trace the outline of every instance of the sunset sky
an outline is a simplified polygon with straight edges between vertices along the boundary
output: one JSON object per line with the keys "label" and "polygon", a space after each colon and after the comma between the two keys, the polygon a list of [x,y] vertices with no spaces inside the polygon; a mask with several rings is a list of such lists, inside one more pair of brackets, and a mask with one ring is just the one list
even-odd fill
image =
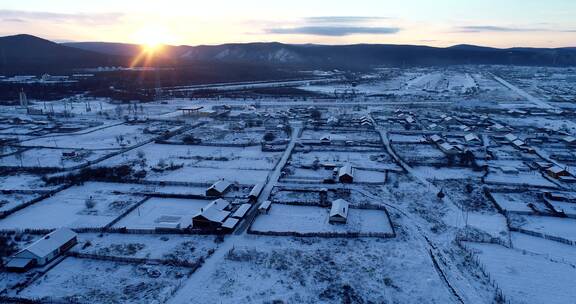
{"label": "sunset sky", "polygon": [[147,43],[186,44],[191,45],[239,42],[274,41],[289,43],[351,44],[362,43],[416,44],[438,46],[448,46],[458,44],[472,44],[499,47],[525,46],[544,47],[576,46],[576,1],[572,0],[435,0],[408,0],[398,1],[380,0],[332,1],[316,0],[266,1],[262,0],[224,1],[220,0],[202,1],[169,0],[157,1],[105,0],[91,1],[63,0],[0,0],[0,36],[26,33],[57,41],[101,41]]}

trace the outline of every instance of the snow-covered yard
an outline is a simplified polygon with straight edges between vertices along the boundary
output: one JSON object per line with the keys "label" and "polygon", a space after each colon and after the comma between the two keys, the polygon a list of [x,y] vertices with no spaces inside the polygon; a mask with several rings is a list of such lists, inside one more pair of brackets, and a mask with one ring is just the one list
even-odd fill
{"label": "snow-covered yard", "polygon": [[298,206],[277,204],[273,204],[268,214],[259,215],[256,219],[251,228],[255,232],[275,232],[280,233],[285,232],[308,233],[365,233],[394,233],[389,221],[385,212],[380,210],[354,209],[349,209],[347,224],[329,224],[329,208],[316,207],[312,206]]}
{"label": "snow-covered yard", "polygon": [[163,216],[171,216],[180,217],[180,224],[183,229],[191,225],[192,219],[193,216],[200,212],[201,208],[207,205],[211,201],[205,200],[185,199],[163,198],[151,198],[138,207],[113,226],[118,227],[125,227],[131,229],[153,229],[158,226],[158,219]]}
{"label": "snow-covered yard", "polygon": [[49,198],[45,199],[15,213],[0,221],[0,229],[18,230],[23,229],[50,229],[64,227],[74,228],[91,227],[102,227],[111,222],[125,210],[143,198],[126,194],[115,194],[114,191],[128,191],[140,187],[132,185],[90,182],[80,186],[75,186],[62,191]]}

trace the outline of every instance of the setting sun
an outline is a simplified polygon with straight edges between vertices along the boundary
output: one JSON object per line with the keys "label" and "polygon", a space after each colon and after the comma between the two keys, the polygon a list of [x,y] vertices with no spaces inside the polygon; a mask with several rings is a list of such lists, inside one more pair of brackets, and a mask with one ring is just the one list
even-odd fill
{"label": "setting sun", "polygon": [[134,41],[139,44],[143,47],[145,51],[153,53],[161,49],[163,45],[168,44],[174,39],[167,28],[160,26],[147,26],[137,31],[134,35]]}

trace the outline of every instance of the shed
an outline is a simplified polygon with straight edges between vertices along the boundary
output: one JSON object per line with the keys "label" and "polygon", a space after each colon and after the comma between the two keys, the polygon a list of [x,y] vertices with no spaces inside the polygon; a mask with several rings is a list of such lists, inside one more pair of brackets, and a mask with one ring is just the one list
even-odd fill
{"label": "shed", "polygon": [[268,201],[265,201],[260,205],[258,209],[259,213],[264,214],[269,212],[272,202],[270,200],[266,200]]}
{"label": "shed", "polygon": [[480,138],[476,135],[472,133],[471,133],[464,135],[465,140],[467,143],[480,144],[481,142]]}
{"label": "shed", "polygon": [[560,177],[566,177],[570,176],[570,173],[564,168],[558,166],[554,166],[552,167],[547,169],[546,172],[549,176],[556,179],[560,179]]}
{"label": "shed", "polygon": [[77,234],[73,231],[67,228],[60,228],[46,235],[26,248],[15,254],[5,266],[10,270],[15,271],[25,271],[35,265],[41,266],[45,265],[72,247],[77,243]]}
{"label": "shed", "polygon": [[338,172],[338,178],[341,183],[353,183],[354,176],[353,175],[353,169],[351,165],[349,164],[347,164],[340,168]]}
{"label": "shed", "polygon": [[231,183],[225,180],[219,180],[208,188],[206,191],[206,196],[221,196],[225,194],[225,193],[229,191],[232,185]]}
{"label": "shed", "polygon": [[442,137],[436,134],[435,134],[431,136],[430,135],[430,140],[434,143],[439,143],[443,141]]}
{"label": "shed", "polygon": [[264,185],[263,183],[259,183],[254,186],[249,194],[249,198],[253,200],[257,199],[262,191],[264,187]]}
{"label": "shed", "polygon": [[238,224],[240,220],[236,218],[227,218],[221,226],[221,228],[227,231],[233,231]]}
{"label": "shed", "polygon": [[509,133],[504,136],[504,137],[507,141],[512,142],[518,139],[518,137],[516,135]]}
{"label": "shed", "polygon": [[454,154],[458,153],[458,150],[452,145],[446,142],[439,144],[438,146],[442,152],[446,153],[447,154]]}
{"label": "shed", "polygon": [[231,217],[240,219],[244,217],[251,207],[251,204],[243,204],[238,207],[238,208],[232,215]]}
{"label": "shed", "polygon": [[567,136],[561,139],[563,140],[563,141],[568,144],[573,145],[571,144],[576,144],[576,138],[572,136]]}
{"label": "shed", "polygon": [[338,199],[332,202],[332,206],[330,211],[329,222],[332,223],[346,223],[347,221],[348,214],[349,204],[348,202],[342,199]]}
{"label": "shed", "polygon": [[325,135],[320,138],[320,143],[326,145],[330,145],[332,140],[331,136],[329,135]]}

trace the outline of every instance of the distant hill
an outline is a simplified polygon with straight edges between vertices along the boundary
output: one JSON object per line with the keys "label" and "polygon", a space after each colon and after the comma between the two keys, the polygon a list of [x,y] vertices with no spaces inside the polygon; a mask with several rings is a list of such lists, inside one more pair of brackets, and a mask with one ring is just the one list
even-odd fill
{"label": "distant hill", "polygon": [[[398,66],[475,64],[534,65],[576,66],[576,48],[559,48],[555,49],[535,48],[521,48],[501,49],[469,45],[458,45],[446,48],[440,48],[423,46],[405,45],[360,44],[354,45],[296,45],[277,43],[265,43],[226,44],[210,46],[172,46],[166,47],[166,56],[178,61],[229,62],[257,64],[271,64],[285,66],[308,67],[359,68],[377,65]],[[135,56],[139,50],[137,46],[129,44],[107,43],[91,42],[93,43],[69,43],[65,45],[86,50],[101,52],[113,55],[124,55]]]}
{"label": "distant hill", "polygon": [[71,68],[92,67],[104,65],[120,65],[125,63],[126,59],[102,53],[74,48],[65,46],[43,39],[29,35],[16,35],[12,36],[0,37],[0,73],[11,73],[16,72],[20,73],[29,72],[66,70]]}
{"label": "distant hill", "polygon": [[[210,46],[166,46],[161,57],[147,64],[180,67],[185,67],[200,63],[224,65],[229,64],[239,64],[256,67],[260,66],[269,68],[274,66],[289,69],[311,69],[315,68],[336,69],[365,69],[377,66],[418,66],[474,64],[533,65],[576,66],[576,48],[545,49],[541,48],[521,48],[501,49],[468,45],[458,45],[446,48],[408,45],[361,44],[351,45],[318,45],[312,44],[298,45],[273,43],[264,43],[225,44]],[[116,65],[127,65],[141,53],[141,48],[134,44],[95,42],[64,43],[60,44],[29,35],[0,37],[0,73],[63,69]]]}

